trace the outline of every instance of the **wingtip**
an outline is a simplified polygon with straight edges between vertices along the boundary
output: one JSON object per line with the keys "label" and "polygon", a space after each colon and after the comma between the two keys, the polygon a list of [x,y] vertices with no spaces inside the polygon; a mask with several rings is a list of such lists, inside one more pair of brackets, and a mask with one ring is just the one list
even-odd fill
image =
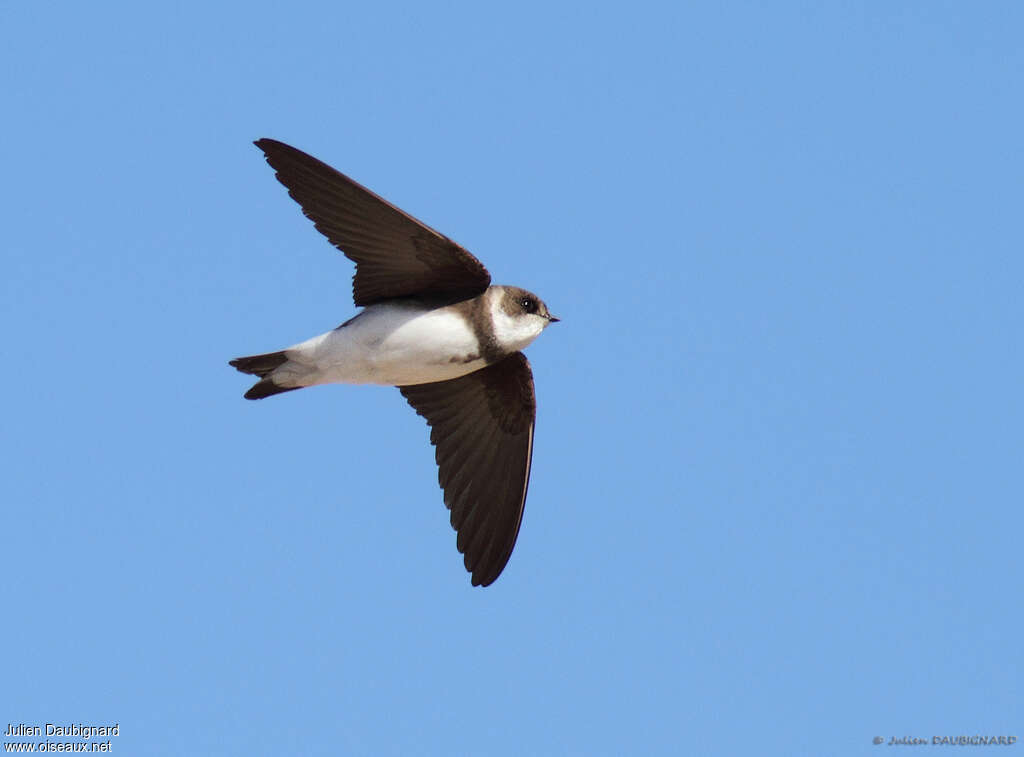
{"label": "wingtip", "polygon": [[466,565],[467,569],[471,574],[471,584],[475,587],[487,587],[493,584],[502,574],[508,562],[509,555],[504,560],[497,564],[478,565],[475,570]]}
{"label": "wingtip", "polygon": [[272,150],[279,147],[287,147],[289,146],[277,140],[265,137],[253,141],[253,144],[266,154]]}

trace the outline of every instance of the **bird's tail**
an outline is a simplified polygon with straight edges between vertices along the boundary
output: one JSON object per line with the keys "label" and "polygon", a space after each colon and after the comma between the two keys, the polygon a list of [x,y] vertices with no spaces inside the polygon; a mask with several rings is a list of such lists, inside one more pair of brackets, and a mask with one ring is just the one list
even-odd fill
{"label": "bird's tail", "polygon": [[261,380],[251,387],[243,396],[247,399],[254,400],[297,389],[302,387],[287,387],[276,384],[271,374],[289,360],[285,351],[236,358],[228,363],[243,373],[259,376]]}

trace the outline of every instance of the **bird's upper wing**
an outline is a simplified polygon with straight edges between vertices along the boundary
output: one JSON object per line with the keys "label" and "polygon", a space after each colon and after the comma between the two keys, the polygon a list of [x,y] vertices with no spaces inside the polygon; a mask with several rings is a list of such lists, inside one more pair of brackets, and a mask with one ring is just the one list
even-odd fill
{"label": "bird's upper wing", "polygon": [[530,474],[536,407],[532,373],[525,355],[517,352],[499,362],[462,377],[442,382],[398,387],[405,398],[430,426],[445,502],[451,512],[451,522],[457,533],[457,546],[472,577],[473,585],[489,585],[500,575],[513,550],[521,522]]}
{"label": "bird's upper wing", "polygon": [[260,139],[254,143],[263,151],[279,179],[319,231],[356,263],[353,290],[354,304],[362,306],[389,299],[413,295],[435,295],[455,300],[477,296],[491,284],[489,272],[473,255],[453,241],[427,226],[326,164],[290,146],[272,139]]}

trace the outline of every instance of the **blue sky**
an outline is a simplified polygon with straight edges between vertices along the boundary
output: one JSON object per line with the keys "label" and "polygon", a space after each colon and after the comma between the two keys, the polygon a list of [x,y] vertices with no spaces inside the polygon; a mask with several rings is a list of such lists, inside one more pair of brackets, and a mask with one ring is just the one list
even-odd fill
{"label": "blue sky", "polygon": [[[2,312],[4,326],[3,519],[0,723],[120,723],[114,754],[867,754],[874,736],[1024,735],[1022,391],[1023,9],[1016,3],[294,4],[163,4],[6,3],[0,11],[0,59],[4,94]],[[326,386],[251,403],[228,358],[291,345],[351,317],[351,264],[312,229],[250,142],[265,135],[289,142],[327,161],[474,251],[498,281],[535,290],[563,320],[530,347],[539,403],[533,474],[520,540],[504,575],[489,589],[472,589],[448,527],[425,425],[392,388]]]}

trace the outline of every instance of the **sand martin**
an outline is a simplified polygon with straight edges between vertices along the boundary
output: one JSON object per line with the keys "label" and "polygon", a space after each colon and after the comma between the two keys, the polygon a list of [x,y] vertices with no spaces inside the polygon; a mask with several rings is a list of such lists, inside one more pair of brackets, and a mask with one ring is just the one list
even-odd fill
{"label": "sand martin", "polygon": [[536,407],[532,372],[522,352],[555,318],[538,296],[518,287],[492,285],[488,270],[467,250],[319,160],[277,140],[263,139],[256,141],[279,180],[320,232],[357,265],[353,280],[353,299],[363,310],[337,328],[280,351],[231,360],[229,365],[261,379],[243,395],[252,400],[317,384],[334,383],[394,385],[429,426],[444,497],[473,585],[487,586],[496,580],[510,558],[520,527],[530,475]]}

